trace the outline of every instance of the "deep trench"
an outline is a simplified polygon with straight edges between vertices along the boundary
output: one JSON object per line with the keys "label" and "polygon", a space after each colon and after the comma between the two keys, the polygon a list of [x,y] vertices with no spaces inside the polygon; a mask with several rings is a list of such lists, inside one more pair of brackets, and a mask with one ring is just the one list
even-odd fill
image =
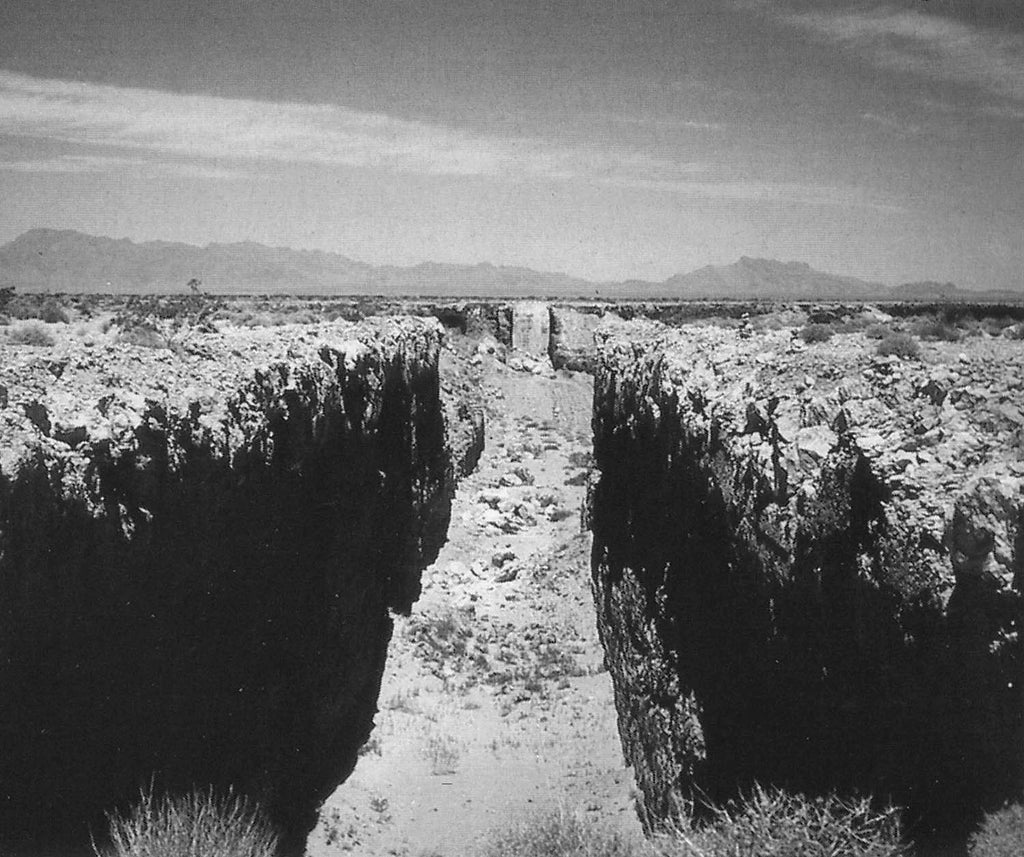
{"label": "deep trench", "polygon": [[[548,353],[555,365],[596,375],[593,409],[594,451],[598,475],[585,512],[593,533],[592,582],[597,620],[614,686],[623,748],[643,794],[636,807],[648,832],[671,826],[683,811],[705,816],[759,784],[810,795],[870,795],[879,807],[900,806],[906,831],[923,852],[961,853],[985,812],[1024,795],[1024,667],[1016,634],[1024,619],[1020,572],[1012,593],[998,593],[970,578],[959,579],[945,610],[905,597],[921,553],[944,550],[940,544],[891,543],[882,509],[889,495],[857,449],[848,445],[831,457],[819,480],[815,501],[803,504],[792,553],[780,548],[762,511],[776,499],[743,462],[732,461],[715,437],[689,437],[681,427],[677,394],[663,395],[657,370],[636,383],[622,380],[587,348],[573,350],[572,312],[551,309]],[[515,312],[495,334],[510,347]]]}
{"label": "deep trench", "polygon": [[[133,805],[142,787],[175,794],[197,788],[231,789],[259,801],[282,836],[285,853],[300,853],[321,802],[354,768],[358,749],[370,734],[392,623],[389,610],[407,611],[419,593],[419,571],[437,554],[447,527],[452,487],[434,358],[369,356],[346,369],[345,359],[324,349],[317,375],[283,370],[254,383],[250,392],[267,406],[266,430],[229,458],[195,442],[189,426],[152,412],[136,432],[137,454],[116,457],[97,447],[91,464],[106,508],[101,515],[61,493],[59,476],[41,460],[1,487],[3,573],[0,577],[0,832],[7,843],[28,849],[69,848],[104,839],[106,813]],[[316,379],[334,370],[342,382],[324,386]]]}
{"label": "deep trench", "polygon": [[[435,379],[410,380],[393,364],[372,443],[357,420],[329,416],[315,426],[297,409],[273,422],[274,453],[268,460],[258,450],[227,463],[191,449],[184,471],[169,477],[166,436],[144,434],[139,438],[153,465],[144,475],[101,460],[99,477],[109,503],[160,511],[131,543],[96,530],[92,515],[57,496],[41,468],[5,488],[2,517],[23,524],[8,534],[4,558],[20,575],[2,578],[3,642],[0,824],[7,837],[81,842],[82,830],[101,830],[105,811],[132,803],[147,771],[168,791],[228,785],[261,799],[294,848],[299,847],[322,799],[353,770],[358,748],[370,734],[391,627],[388,609],[408,610],[418,593],[418,570],[441,545],[451,498],[443,491],[418,514],[409,501],[423,477],[407,465],[410,435],[421,450],[444,449]],[[624,751],[642,789],[641,818],[650,831],[670,822],[687,801],[725,802],[756,781],[814,794],[863,791],[908,807],[912,831],[921,841],[961,841],[983,811],[1020,792],[1022,735],[1019,648],[994,664],[988,648],[994,629],[1015,622],[1019,603],[985,604],[986,594],[958,586],[947,620],[899,602],[897,593],[867,585],[850,558],[877,540],[883,490],[852,452],[826,474],[827,500],[805,511],[804,535],[790,568],[751,527],[764,494],[751,483],[746,508],[726,499],[722,449],[681,435],[665,399],[660,420],[649,420],[649,389],[629,388],[619,400],[599,378],[594,397],[595,456],[601,476],[591,499],[594,606],[614,685]],[[367,392],[352,384],[337,414],[362,414]],[[447,479],[440,451],[425,465],[437,485]]]}
{"label": "deep trench", "polygon": [[[638,807],[647,830],[663,828],[685,811],[728,802],[758,783],[812,795],[865,794],[904,807],[908,834],[922,847],[962,847],[984,812],[1021,795],[1023,746],[1020,645],[1011,643],[994,654],[992,644],[1020,627],[1021,592],[1000,594],[960,580],[946,611],[905,599],[898,586],[899,574],[912,574],[916,545],[902,544],[901,564],[883,569],[896,555],[879,548],[889,538],[880,509],[887,493],[853,447],[830,459],[813,501],[803,505],[793,554],[778,549],[761,509],[773,499],[742,462],[731,461],[714,434],[693,437],[682,430],[676,393],[665,394],[657,369],[637,381],[599,372],[594,407],[595,456],[600,475],[592,500],[594,594],[599,626],[615,688],[621,738],[644,796]],[[870,575],[859,565],[867,555],[876,566]]]}

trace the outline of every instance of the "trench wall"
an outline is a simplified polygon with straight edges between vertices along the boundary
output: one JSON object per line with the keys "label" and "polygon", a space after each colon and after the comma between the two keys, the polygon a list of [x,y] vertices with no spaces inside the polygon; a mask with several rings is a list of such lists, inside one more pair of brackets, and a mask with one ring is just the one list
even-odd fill
{"label": "trench wall", "polygon": [[614,686],[622,743],[642,793],[638,808],[647,830],[658,829],[685,813],[689,801],[724,800],[756,781],[813,793],[859,789],[907,806],[918,839],[961,839],[979,813],[1020,792],[1022,782],[1021,595],[1024,560],[1024,466],[1019,405],[1024,356],[1014,343],[990,343],[990,350],[960,358],[960,345],[929,345],[921,363],[877,357],[861,335],[837,336],[826,350],[805,349],[787,330],[746,340],[725,329],[697,328],[608,341],[597,368],[594,407],[595,459],[601,475],[592,493],[593,584],[598,624]]}
{"label": "trench wall", "polygon": [[297,853],[322,801],[349,773],[370,730],[392,624],[389,611],[408,611],[419,592],[419,571],[433,559],[445,537],[454,476],[438,383],[439,325],[409,319],[187,338],[173,351],[75,343],[3,353],[0,476],[0,830],[9,842],[84,842],[103,829],[103,812],[132,802],[143,784],[171,790],[227,785],[262,801]]}

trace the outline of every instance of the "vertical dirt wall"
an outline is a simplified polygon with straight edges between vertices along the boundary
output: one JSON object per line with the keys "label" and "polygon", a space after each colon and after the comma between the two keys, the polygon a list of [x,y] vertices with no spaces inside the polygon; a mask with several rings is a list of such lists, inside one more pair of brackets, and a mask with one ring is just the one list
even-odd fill
{"label": "vertical dirt wall", "polygon": [[547,303],[540,301],[521,301],[512,304],[512,318],[511,345],[513,349],[534,357],[543,357],[549,355],[550,317]]}
{"label": "vertical dirt wall", "polygon": [[641,816],[648,830],[672,822],[692,799],[725,799],[758,780],[801,791],[862,790],[909,806],[913,834],[922,840],[962,838],[979,811],[1018,793],[1022,785],[1021,592],[1024,561],[1024,466],[1017,412],[1001,404],[1017,395],[1024,354],[1003,343],[964,359],[942,344],[918,363],[876,357],[858,333],[817,350],[806,349],[786,331],[745,339],[719,328],[694,328],[635,342],[626,337],[605,347],[597,373],[594,406],[595,457],[601,475],[592,497],[593,583],[599,627],[615,689],[623,747],[642,791]]}
{"label": "vertical dirt wall", "polygon": [[4,354],[3,455],[0,459],[0,831],[8,840],[80,842],[102,827],[102,813],[132,800],[141,784],[174,790],[214,784],[261,799],[291,845],[300,848],[320,802],[350,771],[371,728],[391,626],[389,610],[407,611],[419,593],[419,571],[432,560],[445,537],[453,482],[436,370],[440,332],[434,322],[401,321],[190,338],[176,354],[111,345],[104,352],[75,343],[40,352]]}

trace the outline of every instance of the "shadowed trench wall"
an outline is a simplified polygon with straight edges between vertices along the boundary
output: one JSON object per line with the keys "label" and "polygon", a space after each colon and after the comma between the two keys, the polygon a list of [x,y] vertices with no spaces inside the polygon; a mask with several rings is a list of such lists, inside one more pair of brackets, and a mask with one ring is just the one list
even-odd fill
{"label": "shadowed trench wall", "polygon": [[4,454],[0,464],[0,833],[9,840],[81,842],[103,829],[103,812],[131,802],[143,784],[173,790],[228,785],[263,802],[291,846],[300,848],[321,800],[352,771],[358,748],[369,735],[392,625],[389,610],[408,611],[419,592],[419,571],[433,560],[447,533],[453,475],[438,387],[439,326],[407,319],[188,339],[177,354],[116,346],[99,355],[81,343],[34,354],[4,354]]}
{"label": "shadowed trench wall", "polygon": [[727,799],[756,781],[812,793],[860,790],[907,805],[913,833],[921,841],[962,839],[980,811],[1019,793],[1022,783],[1021,598],[1024,528],[1019,426],[976,400],[979,377],[1003,384],[1012,398],[1022,367],[1020,350],[1002,344],[966,363],[938,352],[919,364],[874,357],[860,337],[841,340],[817,358],[783,331],[750,340],[718,328],[694,328],[684,332],[650,334],[645,342],[610,340],[599,359],[594,400],[595,457],[601,476],[592,494],[593,584],[599,627],[614,685],[623,748],[642,792],[640,813],[647,830],[663,827],[684,812],[688,801]]}

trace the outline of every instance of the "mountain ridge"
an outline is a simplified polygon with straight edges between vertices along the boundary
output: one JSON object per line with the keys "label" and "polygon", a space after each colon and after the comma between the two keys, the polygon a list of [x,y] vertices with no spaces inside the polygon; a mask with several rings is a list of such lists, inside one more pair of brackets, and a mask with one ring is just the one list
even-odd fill
{"label": "mountain ridge", "polygon": [[23,291],[141,293],[180,293],[191,278],[200,278],[206,291],[225,294],[270,293],[313,295],[372,295],[577,298],[828,300],[1023,300],[1024,291],[1000,290],[977,291],[931,281],[890,286],[853,277],[822,272],[803,262],[744,257],[729,265],[710,265],[657,282],[636,279],[611,282],[595,282],[561,273],[543,272],[520,266],[423,262],[412,266],[374,265],[327,251],[271,247],[251,241],[197,245],[159,240],[136,243],[127,238],[115,239],[67,229],[34,228],[0,247],[0,287],[12,286]]}

